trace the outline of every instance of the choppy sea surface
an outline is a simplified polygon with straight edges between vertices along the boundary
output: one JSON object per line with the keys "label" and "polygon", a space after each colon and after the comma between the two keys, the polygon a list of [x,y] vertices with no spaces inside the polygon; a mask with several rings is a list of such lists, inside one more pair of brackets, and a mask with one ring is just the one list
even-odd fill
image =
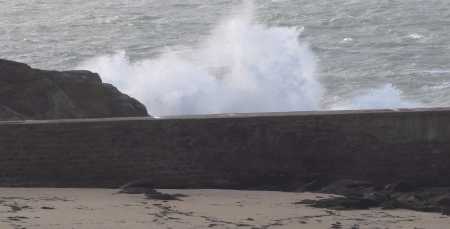
{"label": "choppy sea surface", "polygon": [[235,1],[229,0],[136,0],[118,1],[96,0],[22,0],[8,1],[0,0],[0,57],[28,63],[34,67],[61,70],[84,68],[100,73],[103,79],[144,102],[155,115],[310,110],[450,106],[450,0],[381,0],[377,1],[357,0],[276,0]]}

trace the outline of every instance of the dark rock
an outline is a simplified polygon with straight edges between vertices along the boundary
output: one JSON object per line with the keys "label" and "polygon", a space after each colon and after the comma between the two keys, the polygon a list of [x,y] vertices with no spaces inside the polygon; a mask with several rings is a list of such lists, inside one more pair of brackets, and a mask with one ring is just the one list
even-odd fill
{"label": "dark rock", "polygon": [[388,194],[381,192],[371,192],[369,193],[364,193],[363,196],[364,199],[372,200],[377,202],[381,202],[385,201],[390,198]]}
{"label": "dark rock", "polygon": [[450,216],[450,208],[446,208],[442,210],[442,214],[448,216]]}
{"label": "dark rock", "polygon": [[184,197],[188,197],[186,195],[182,194],[172,194],[162,193],[158,191],[154,190],[152,190],[146,193],[145,194],[148,199],[157,200],[171,201],[172,200],[181,200],[180,198]]}
{"label": "dark rock", "polygon": [[185,197],[186,197],[186,195],[180,194],[170,194],[162,193],[156,190],[154,185],[152,181],[143,179],[144,180],[139,180],[133,181],[122,186],[120,189],[119,193],[132,194],[145,194],[148,199],[157,200],[169,201],[172,200],[180,200],[180,198]]}
{"label": "dark rock", "polygon": [[133,181],[126,184],[121,187],[119,193],[134,194],[141,194],[150,193],[155,191],[155,187],[152,181],[150,180],[135,180],[137,181]]}
{"label": "dark rock", "polygon": [[34,69],[26,64],[0,59],[0,120],[43,119],[88,118],[120,117],[137,116],[148,116],[146,108],[138,101],[120,92],[116,88],[109,84],[102,83],[99,75],[88,71],[49,71]]}
{"label": "dark rock", "polygon": [[450,208],[450,194],[446,193],[446,194],[436,197],[434,201],[436,201],[439,205],[444,206]]}
{"label": "dark rock", "polygon": [[319,178],[306,183],[307,184],[302,185],[302,187],[298,188],[298,191],[311,192],[317,191],[322,189],[324,187],[330,183],[327,179]]}
{"label": "dark rock", "polygon": [[410,192],[414,191],[417,187],[415,185],[405,182],[396,182],[398,183],[389,184],[385,186],[385,190],[387,191],[396,192]]}
{"label": "dark rock", "polygon": [[326,199],[312,200],[305,200],[293,204],[306,204],[314,207],[341,210],[366,209],[376,207],[381,207],[384,209],[406,209],[429,212],[439,212],[445,214],[450,214],[450,188],[446,187],[418,187],[412,184],[401,182],[397,182],[392,184],[384,185],[384,188],[380,188],[370,182],[350,180],[337,180],[326,185],[318,191],[333,194],[342,195],[342,197],[338,197]]}
{"label": "dark rock", "polygon": [[378,201],[371,199],[356,197],[337,197],[333,198],[317,200],[308,200],[300,202],[300,203],[307,204],[313,207],[322,208],[324,208],[336,210],[347,210],[364,209],[368,209],[370,208],[379,206],[380,203]]}
{"label": "dark rock", "polygon": [[327,185],[319,190],[317,191],[324,193],[328,193],[341,195],[362,196],[366,193],[373,193],[375,188],[373,184],[369,182],[356,180],[338,180]]}

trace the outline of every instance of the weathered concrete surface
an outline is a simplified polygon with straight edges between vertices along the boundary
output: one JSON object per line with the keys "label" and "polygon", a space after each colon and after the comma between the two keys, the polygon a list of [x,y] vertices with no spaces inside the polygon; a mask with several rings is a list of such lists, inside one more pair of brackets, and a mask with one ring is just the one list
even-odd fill
{"label": "weathered concrete surface", "polygon": [[144,118],[130,118],[42,121],[23,121],[1,122],[0,127],[0,186],[42,186],[117,187],[132,180],[141,179],[151,179],[158,188],[222,188],[285,187],[319,177],[338,179],[361,179],[383,184],[401,180],[421,185],[450,185],[450,109],[425,109],[423,110],[285,113],[176,117],[160,119]]}

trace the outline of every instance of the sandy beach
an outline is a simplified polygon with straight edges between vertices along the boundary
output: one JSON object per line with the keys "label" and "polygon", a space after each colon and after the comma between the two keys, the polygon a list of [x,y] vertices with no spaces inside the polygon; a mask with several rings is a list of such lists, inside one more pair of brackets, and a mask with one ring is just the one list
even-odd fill
{"label": "sandy beach", "polygon": [[131,228],[141,229],[156,228],[247,228],[251,229],[264,228],[274,228],[351,229],[384,229],[388,228],[429,229],[448,229],[450,224],[450,217],[439,214],[427,213],[404,210],[386,210],[376,209],[357,211],[336,211],[312,208],[296,202],[309,199],[327,198],[331,195],[308,193],[294,193],[250,191],[216,190],[158,190],[164,193],[174,194],[179,193],[187,196],[178,201],[149,200],[143,195],[118,194],[118,190],[102,189],[46,189],[0,188],[0,229],[54,229],[61,228],[94,229]]}

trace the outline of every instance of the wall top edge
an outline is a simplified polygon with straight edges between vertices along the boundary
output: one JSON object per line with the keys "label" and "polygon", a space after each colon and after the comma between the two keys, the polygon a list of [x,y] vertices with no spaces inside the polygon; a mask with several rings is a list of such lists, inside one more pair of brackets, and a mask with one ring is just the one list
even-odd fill
{"label": "wall top edge", "polygon": [[193,119],[191,120],[214,119],[232,119],[253,118],[276,117],[307,116],[331,116],[354,115],[360,114],[364,115],[377,114],[387,114],[391,113],[395,114],[422,113],[450,113],[450,107],[437,107],[433,108],[408,108],[396,109],[362,110],[337,110],[331,111],[327,110],[311,111],[275,112],[251,113],[235,113],[217,114],[195,115],[170,116],[156,117],[127,117],[105,118],[68,119],[44,120],[28,120],[6,121],[0,121],[0,125],[16,125],[39,124],[75,123],[96,122],[115,122],[138,121],[152,121],[175,120],[186,120]]}

